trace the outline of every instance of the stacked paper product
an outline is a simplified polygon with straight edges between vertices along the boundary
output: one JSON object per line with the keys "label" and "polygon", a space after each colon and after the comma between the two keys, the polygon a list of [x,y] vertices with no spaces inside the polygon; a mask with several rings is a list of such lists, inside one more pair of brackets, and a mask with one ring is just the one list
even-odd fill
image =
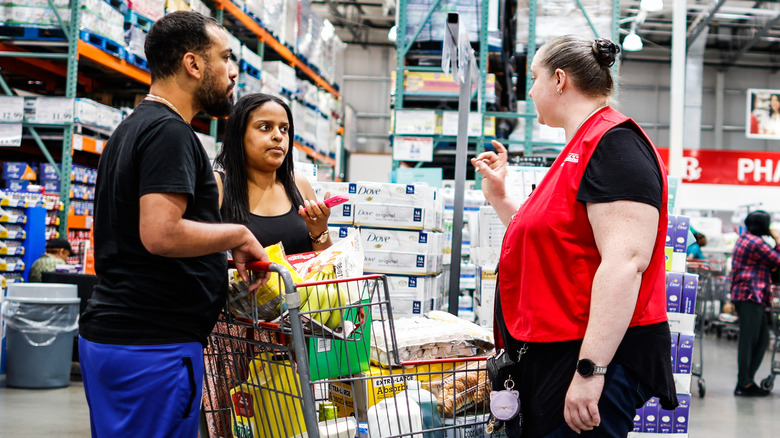
{"label": "stacked paper product", "polygon": [[[165,15],[165,8],[166,0],[130,0],[128,3],[130,10],[131,10],[153,21],[157,21]],[[197,12],[203,12],[202,10]]]}
{"label": "stacked paper product", "polygon": [[442,293],[444,273],[432,276],[398,275],[386,275],[394,318],[406,316],[420,315],[437,309],[437,303]]}
{"label": "stacked paper product", "polygon": [[505,186],[508,194],[515,199],[522,201],[526,199],[541,182],[549,168],[541,167],[519,166],[508,166],[505,182]]}
{"label": "stacked paper product", "polygon": [[318,199],[324,199],[326,193],[347,197],[350,201],[332,208],[329,220],[331,238],[335,241],[347,235],[352,227],[360,229],[365,258],[364,270],[368,273],[392,275],[390,294],[394,312],[400,315],[418,314],[435,308],[444,288],[441,274],[443,267],[441,222],[442,218],[443,204],[437,190],[426,185],[367,182],[346,183],[314,182],[313,187]]}
{"label": "stacked paper product", "polygon": [[291,92],[297,92],[297,83],[295,69],[289,65],[282,61],[264,61],[262,66],[264,74],[267,73],[272,75],[278,78],[281,87]]}
{"label": "stacked paper product", "polygon": [[491,330],[493,326],[494,314],[495,297],[497,286],[497,278],[495,265],[478,266],[476,270],[476,284],[474,298],[476,303],[475,307],[475,311],[477,318],[477,324]]}

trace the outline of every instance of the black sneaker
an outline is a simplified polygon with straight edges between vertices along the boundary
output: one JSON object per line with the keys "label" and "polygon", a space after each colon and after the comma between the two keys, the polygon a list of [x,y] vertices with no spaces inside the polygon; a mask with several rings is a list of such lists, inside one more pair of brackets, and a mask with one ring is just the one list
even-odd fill
{"label": "black sneaker", "polygon": [[769,395],[770,391],[767,390],[760,387],[754,383],[750,383],[750,384],[744,387],[737,385],[734,391],[734,396],[746,396],[761,397]]}

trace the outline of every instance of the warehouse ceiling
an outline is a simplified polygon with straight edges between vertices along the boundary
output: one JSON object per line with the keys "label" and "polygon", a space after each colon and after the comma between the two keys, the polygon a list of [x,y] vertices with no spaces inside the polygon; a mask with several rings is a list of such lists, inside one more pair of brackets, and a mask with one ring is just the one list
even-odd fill
{"label": "warehouse ceiling", "polygon": [[[745,66],[774,69],[780,68],[780,57],[778,51],[780,40],[780,2],[776,0],[767,1],[753,0],[688,0],[686,11],[686,24],[689,47],[694,37],[706,38],[705,64],[725,67]],[[388,32],[395,22],[395,0],[312,0],[315,11],[330,20],[337,28],[339,37],[347,43],[366,45],[394,45],[388,38]],[[663,10],[655,12],[640,13],[640,0],[620,0],[620,22],[621,40],[635,25],[636,32],[642,39],[644,46],[642,51],[625,53],[625,59],[640,59],[667,62],[671,57],[673,0],[665,0]],[[611,0],[580,0],[587,8],[589,4],[611,5]],[[541,4],[546,0],[538,0]]]}

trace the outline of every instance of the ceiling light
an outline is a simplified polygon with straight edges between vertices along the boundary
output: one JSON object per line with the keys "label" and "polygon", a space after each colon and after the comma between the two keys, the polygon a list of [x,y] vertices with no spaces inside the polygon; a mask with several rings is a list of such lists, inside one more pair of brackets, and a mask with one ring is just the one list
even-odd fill
{"label": "ceiling light", "polygon": [[640,9],[650,12],[657,12],[663,9],[663,0],[640,0]]}
{"label": "ceiling light", "polygon": [[631,32],[624,38],[622,48],[626,51],[641,51],[643,48],[643,44],[641,39],[635,32]]}

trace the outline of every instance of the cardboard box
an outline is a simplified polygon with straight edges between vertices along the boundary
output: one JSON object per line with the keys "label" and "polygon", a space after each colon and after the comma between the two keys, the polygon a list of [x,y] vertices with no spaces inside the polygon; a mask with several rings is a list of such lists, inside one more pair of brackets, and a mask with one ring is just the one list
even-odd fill
{"label": "cardboard box", "polygon": [[677,358],[677,353],[679,338],[679,334],[672,331],[671,336],[671,366],[673,371],[676,370]]}
{"label": "cardboard box", "polygon": [[364,250],[416,252],[428,255],[437,255],[441,254],[442,248],[442,237],[441,233],[418,231],[411,231],[387,229],[372,229],[366,228],[361,230],[361,236]]}
{"label": "cardboard box", "polygon": [[683,282],[683,274],[670,272],[667,275],[667,312],[680,312],[681,306]]}
{"label": "cardboard box", "polygon": [[32,181],[36,180],[37,176],[35,169],[33,168],[33,164],[25,162],[12,162],[8,161],[3,163],[3,178],[7,180],[13,179],[14,180],[23,180]]}
{"label": "cardboard box", "polygon": [[694,336],[687,334],[680,334],[678,344],[677,361],[675,371],[675,373],[683,373],[687,374],[691,373],[691,369],[693,356]]}
{"label": "cardboard box", "polygon": [[674,410],[666,410],[659,406],[658,423],[658,433],[666,434],[673,433],[674,417]]}
{"label": "cardboard box", "polygon": [[687,243],[690,224],[690,218],[685,216],[677,216],[676,219],[674,239],[674,251],[677,252],[685,253],[687,249]]}
{"label": "cardboard box", "polygon": [[666,234],[665,246],[673,248],[674,246],[674,240],[676,221],[676,216],[669,214],[668,217],[667,236]]}
{"label": "cardboard box", "polygon": [[659,399],[653,396],[645,405],[643,409],[643,416],[642,432],[649,433],[658,433],[658,418],[660,406],[659,405]]}
{"label": "cardboard box", "polygon": [[642,407],[637,409],[634,418],[634,432],[641,432],[643,423],[642,421],[644,417],[644,406]]}
{"label": "cardboard box", "polygon": [[683,278],[682,298],[679,312],[689,314],[695,314],[696,295],[698,284],[698,275],[694,274],[688,274],[686,273]]}
{"label": "cardboard box", "polygon": [[374,251],[364,250],[364,271],[375,273],[409,275],[417,275],[436,274],[442,271],[442,255],[434,256],[412,252],[390,251]]}
{"label": "cardboard box", "polygon": [[414,366],[406,369],[396,368],[392,370],[373,366],[366,372],[353,376],[351,382],[332,382],[328,384],[329,400],[333,402],[337,409],[337,417],[355,416],[360,421],[366,421],[368,409],[380,401],[403,391],[407,389],[407,382],[414,381],[422,382],[423,389],[430,389],[431,382],[440,380],[454,369],[454,362],[448,362]]}
{"label": "cardboard box", "polygon": [[381,227],[401,229],[423,230],[426,224],[425,215],[430,211],[428,208],[394,204],[387,204],[359,202],[355,204],[354,213],[354,226]]}
{"label": "cardboard box", "polygon": [[673,433],[688,433],[688,427],[689,419],[691,396],[688,394],[678,394],[679,405],[674,412],[675,417],[674,418]]}
{"label": "cardboard box", "polygon": [[500,219],[498,215],[491,206],[484,206],[479,208],[479,231],[478,246],[483,247],[501,247],[506,229],[506,227]]}

